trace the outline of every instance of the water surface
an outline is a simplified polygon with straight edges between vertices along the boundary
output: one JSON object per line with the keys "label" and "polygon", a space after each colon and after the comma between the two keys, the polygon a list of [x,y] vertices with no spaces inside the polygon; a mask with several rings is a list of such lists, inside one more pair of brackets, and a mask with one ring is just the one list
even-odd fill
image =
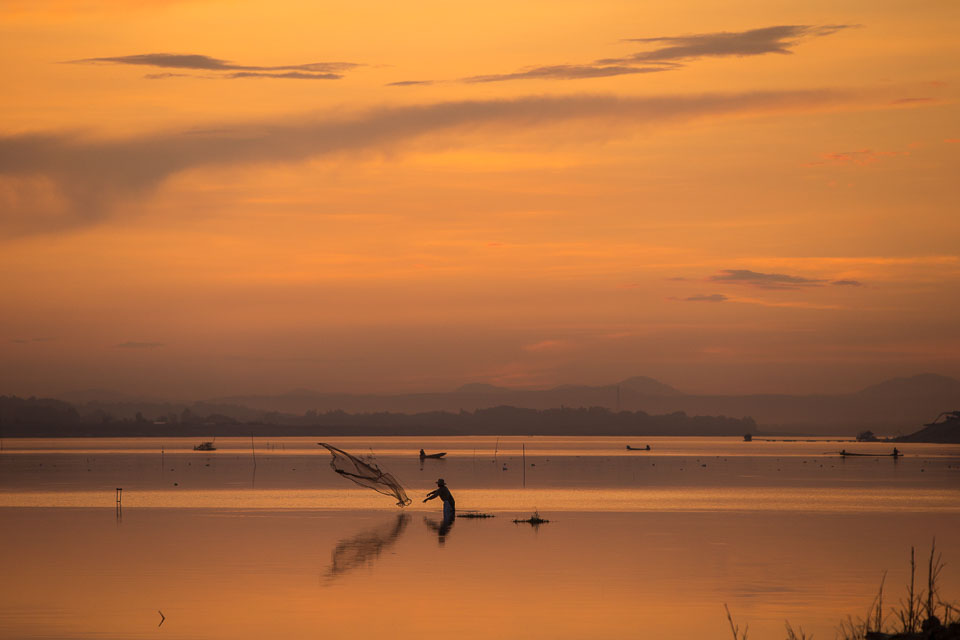
{"label": "water surface", "polygon": [[[744,442],[733,439],[643,438],[628,443],[651,451],[627,452],[623,438],[338,438],[332,444],[357,453],[373,453],[405,486],[415,503],[400,511],[390,499],[347,482],[328,467],[329,456],[309,438],[217,440],[217,452],[194,452],[195,440],[117,439],[5,440],[0,459],[0,558],[6,574],[0,590],[0,637],[139,638],[163,633],[177,638],[353,637],[360,633],[391,637],[524,637],[547,638],[639,637],[726,637],[724,602],[754,638],[782,638],[785,618],[822,638],[832,638],[840,619],[865,612],[886,569],[888,600],[895,601],[907,579],[910,545],[925,551],[934,535],[948,565],[943,586],[947,597],[960,593],[960,496],[960,447],[904,445],[905,458],[842,459],[833,454],[840,449],[886,453],[891,445],[824,442]],[[438,476],[447,479],[461,510],[476,509],[496,515],[486,520],[458,519],[449,532],[439,536],[439,504],[419,502]],[[551,522],[538,528],[510,522],[536,509]],[[419,447],[448,452],[447,459],[418,461]],[[123,487],[121,513],[115,507],[117,487]]]}

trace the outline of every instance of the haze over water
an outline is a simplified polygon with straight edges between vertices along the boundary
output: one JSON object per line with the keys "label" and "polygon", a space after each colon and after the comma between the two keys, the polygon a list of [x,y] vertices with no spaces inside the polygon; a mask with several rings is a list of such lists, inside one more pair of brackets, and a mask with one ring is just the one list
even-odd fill
{"label": "haze over water", "polygon": [[[782,638],[784,619],[828,639],[844,617],[865,613],[885,569],[890,599],[906,584],[910,545],[923,555],[934,535],[948,565],[942,590],[948,596],[960,588],[960,575],[950,569],[960,548],[960,446],[902,445],[906,457],[846,459],[828,453],[844,448],[887,453],[891,445],[827,442],[747,442],[721,438],[646,438],[628,444],[651,445],[651,451],[627,452],[622,438],[516,438],[343,438],[331,443],[354,453],[370,453],[402,482],[414,503],[401,511],[390,499],[347,482],[329,469],[329,456],[311,439],[255,439],[256,467],[249,439],[217,439],[217,452],[193,452],[194,440],[120,439],[5,440],[0,460],[0,558],[6,573],[0,600],[0,635],[7,637],[147,637],[158,633],[159,609],[167,617],[159,631],[175,637],[217,638],[294,637],[347,637],[359,631],[393,638],[422,637],[724,637],[724,602],[754,638]],[[443,476],[456,497],[459,511],[481,510],[497,517],[479,520],[458,519],[446,535],[438,535],[439,509],[419,500]],[[510,522],[535,510],[551,521],[537,528]],[[446,459],[418,461],[420,447],[448,453]],[[123,486],[123,512],[115,513],[115,488]]]}

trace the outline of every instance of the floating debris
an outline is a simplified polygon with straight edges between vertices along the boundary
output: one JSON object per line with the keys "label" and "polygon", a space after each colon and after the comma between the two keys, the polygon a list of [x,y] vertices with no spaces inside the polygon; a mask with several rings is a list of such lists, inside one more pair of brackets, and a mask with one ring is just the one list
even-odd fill
{"label": "floating debris", "polygon": [[541,518],[538,511],[535,510],[531,517],[527,519],[514,519],[513,522],[516,523],[525,523],[537,526],[544,523],[548,523],[549,520]]}

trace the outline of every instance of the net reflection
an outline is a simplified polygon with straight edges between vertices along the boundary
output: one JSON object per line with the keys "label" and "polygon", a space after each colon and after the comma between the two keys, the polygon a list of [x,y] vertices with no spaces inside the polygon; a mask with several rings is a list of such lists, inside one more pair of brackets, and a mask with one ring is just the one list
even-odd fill
{"label": "net reflection", "polygon": [[334,548],[331,555],[331,564],[325,576],[329,579],[334,579],[354,569],[371,563],[378,558],[384,549],[395,544],[408,524],[410,517],[406,514],[402,513],[397,515],[393,522],[365,530],[351,537],[340,540]]}

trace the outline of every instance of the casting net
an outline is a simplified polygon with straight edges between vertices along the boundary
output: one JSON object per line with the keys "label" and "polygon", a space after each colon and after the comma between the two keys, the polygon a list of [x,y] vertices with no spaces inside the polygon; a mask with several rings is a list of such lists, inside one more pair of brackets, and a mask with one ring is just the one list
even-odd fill
{"label": "casting net", "polygon": [[377,465],[372,455],[361,457],[355,456],[323,442],[317,444],[326,448],[332,455],[330,465],[338,474],[349,479],[357,484],[374,490],[384,495],[397,499],[397,506],[404,507],[412,502],[400,484],[391,474],[383,472]]}

